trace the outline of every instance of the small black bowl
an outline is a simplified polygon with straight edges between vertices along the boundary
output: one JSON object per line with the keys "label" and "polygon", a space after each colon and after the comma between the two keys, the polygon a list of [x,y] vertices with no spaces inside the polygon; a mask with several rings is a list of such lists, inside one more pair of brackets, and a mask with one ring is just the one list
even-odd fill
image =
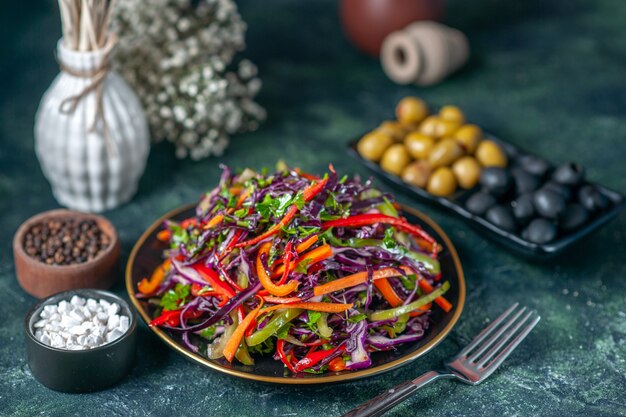
{"label": "small black bowl", "polygon": [[[97,391],[115,384],[128,374],[134,363],[136,350],[136,318],[133,311],[125,300],[110,292],[94,289],[79,289],[55,294],[43,300],[37,304],[27,313],[24,322],[27,356],[29,366],[34,377],[41,383],[49,388],[58,391],[75,393]],[[46,345],[37,340],[34,334],[34,323],[39,320],[40,314],[46,305],[54,305],[63,300],[68,301],[75,295],[85,298],[103,299],[120,304],[120,313],[129,317],[129,329],[115,341],[96,348],[84,350],[65,350]]]}

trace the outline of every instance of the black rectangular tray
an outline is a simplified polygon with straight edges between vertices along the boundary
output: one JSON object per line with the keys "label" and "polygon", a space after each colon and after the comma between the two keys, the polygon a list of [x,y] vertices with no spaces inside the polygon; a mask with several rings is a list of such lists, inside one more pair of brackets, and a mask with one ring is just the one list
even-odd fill
{"label": "black rectangular tray", "polygon": [[[610,200],[611,204],[609,208],[602,212],[594,215],[584,226],[545,244],[538,244],[527,241],[517,235],[499,228],[482,217],[469,212],[464,205],[467,198],[477,191],[479,186],[473,188],[469,190],[459,190],[450,197],[440,197],[432,195],[425,190],[406,183],[398,176],[385,172],[377,163],[361,157],[356,148],[359,139],[354,139],[348,145],[349,154],[394,187],[427,203],[447,209],[464,219],[474,228],[487,237],[516,253],[535,259],[548,258],[555,256],[615,218],[624,206],[624,196],[617,192],[595,183],[586,182],[593,185]],[[517,157],[532,154],[491,135],[487,134],[486,138],[500,144],[509,157]]]}

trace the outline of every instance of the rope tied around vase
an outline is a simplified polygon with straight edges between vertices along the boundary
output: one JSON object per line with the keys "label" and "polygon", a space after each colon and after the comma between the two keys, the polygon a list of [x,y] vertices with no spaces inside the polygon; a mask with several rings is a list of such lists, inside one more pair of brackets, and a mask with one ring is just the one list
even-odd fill
{"label": "rope tied around vase", "polygon": [[87,131],[91,133],[96,131],[98,120],[101,120],[103,134],[106,146],[111,155],[117,155],[117,146],[111,136],[104,112],[103,98],[104,88],[104,83],[108,74],[111,69],[110,60],[110,56],[117,39],[112,33],[108,38],[108,42],[102,50],[103,52],[102,60],[99,66],[92,70],[77,70],[65,65],[57,58],[58,63],[61,71],[75,77],[91,80],[80,92],[64,99],[59,106],[59,112],[69,115],[74,113],[79,103],[91,93],[95,93],[95,106],[94,119]]}

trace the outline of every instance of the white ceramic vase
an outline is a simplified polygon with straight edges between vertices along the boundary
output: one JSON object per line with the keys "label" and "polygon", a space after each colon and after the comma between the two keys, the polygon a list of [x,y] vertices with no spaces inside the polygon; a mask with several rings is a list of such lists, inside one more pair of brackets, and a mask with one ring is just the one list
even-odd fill
{"label": "white ceramic vase", "polygon": [[[84,73],[92,73],[100,68],[108,50],[81,52],[67,49],[60,40],[57,47],[59,61],[63,69],[43,96],[36,115],[35,128],[35,147],[43,172],[51,184],[54,196],[60,204],[81,211],[98,212],[114,208],[127,201],[135,194],[139,180],[144,171],[150,144],[147,119],[137,96],[120,76],[110,69],[102,82],[101,98],[97,93],[97,89],[91,89],[78,101],[72,112],[67,112],[67,99],[80,94],[94,82],[94,78],[85,77]],[[99,99],[102,113],[97,112]],[[63,103],[64,111],[60,111]]]}

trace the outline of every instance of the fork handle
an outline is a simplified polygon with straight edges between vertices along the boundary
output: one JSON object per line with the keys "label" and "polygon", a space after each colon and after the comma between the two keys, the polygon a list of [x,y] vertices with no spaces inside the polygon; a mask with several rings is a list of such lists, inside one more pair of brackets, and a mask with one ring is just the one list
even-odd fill
{"label": "fork handle", "polygon": [[439,378],[452,375],[444,372],[434,371],[430,371],[415,379],[407,381],[392,388],[372,399],[360,405],[342,416],[343,417],[376,417],[381,415],[409,397],[418,389]]}

